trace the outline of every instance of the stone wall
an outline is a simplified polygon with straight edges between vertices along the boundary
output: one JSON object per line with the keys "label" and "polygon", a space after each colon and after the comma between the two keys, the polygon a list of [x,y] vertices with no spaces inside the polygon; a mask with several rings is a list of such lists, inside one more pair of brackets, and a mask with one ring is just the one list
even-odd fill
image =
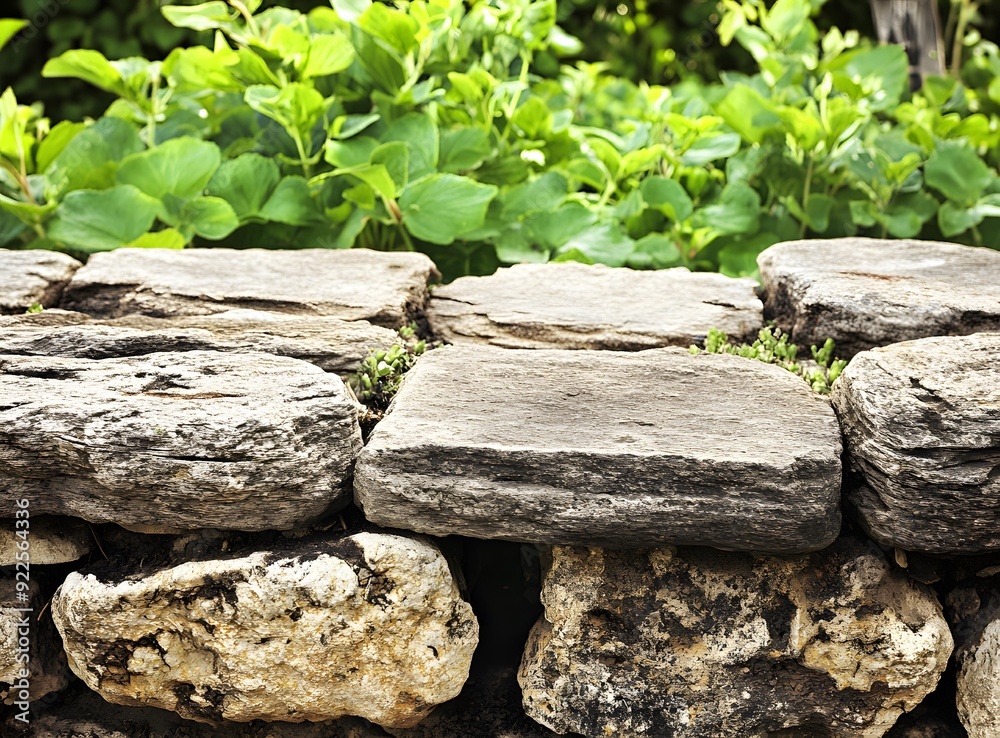
{"label": "stone wall", "polygon": [[[560,734],[654,738],[791,737],[997,738],[1000,725],[1000,252],[944,244],[848,239],[780,244],[760,255],[761,283],[678,269],[650,273],[577,264],[522,265],[432,288],[436,269],[424,255],[354,251],[123,250],[94,255],[85,267],[60,253],[0,251],[0,676],[0,734],[86,738],[168,736],[531,738]],[[769,319],[805,346],[833,337],[851,363],[826,397],[785,369],[737,356],[687,351],[715,328],[750,342]],[[370,351],[399,341],[396,329],[410,324],[446,344],[420,357],[381,423],[362,433],[363,408],[345,381]]]}

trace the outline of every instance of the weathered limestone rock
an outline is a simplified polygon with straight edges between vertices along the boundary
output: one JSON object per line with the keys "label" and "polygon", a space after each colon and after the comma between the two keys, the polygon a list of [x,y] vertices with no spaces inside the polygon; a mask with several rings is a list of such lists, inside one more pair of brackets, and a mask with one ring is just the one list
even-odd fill
{"label": "weathered limestone rock", "polygon": [[502,349],[484,346],[453,346],[428,352],[408,374],[386,418],[377,426],[357,462],[354,497],[373,523],[427,533],[538,542],[633,547],[670,543],[711,545],[726,549],[789,552],[816,550],[832,542],[840,528],[840,432],[829,404],[798,378],[777,367],[727,355],[697,355],[671,348],[632,353]]}
{"label": "weathered limestone rock", "polygon": [[8,315],[0,315],[0,338],[10,329],[56,327],[75,325],[91,322],[91,318],[86,314],[54,308],[49,308],[37,313],[23,313]]}
{"label": "weathered limestone rock", "polygon": [[[41,612],[48,599],[36,578],[28,581],[27,601],[19,601],[16,574],[0,574],[0,704],[12,705],[16,702],[33,701],[64,688],[68,685],[69,673],[61,643],[50,616]],[[26,613],[22,608],[30,608]]]}
{"label": "weathered limestone rock", "polygon": [[[29,548],[31,566],[66,563],[76,561],[91,551],[91,535],[85,523],[73,518],[42,516],[30,518],[26,532]],[[0,522],[0,566],[11,566],[17,563],[18,543],[24,541],[24,536],[18,536],[19,529],[13,519]]]}
{"label": "weathered limestone rock", "polygon": [[39,250],[16,251],[0,249],[0,313],[23,313],[35,303],[48,307],[56,304],[75,271],[82,266],[80,262],[62,253]]}
{"label": "weathered limestone rock", "polygon": [[428,324],[437,336],[453,343],[487,343],[508,348],[546,348],[634,350],[701,343],[711,327],[722,329],[735,340],[751,339],[763,325],[762,308],[753,280],[729,278],[720,274],[692,273],[684,268],[655,271],[644,271],[574,263],[520,264],[485,277],[465,277],[435,289],[427,309]]}
{"label": "weathered limestone rock", "polygon": [[864,526],[877,541],[903,549],[940,554],[1000,551],[1000,334],[978,334],[970,336],[929,338],[894,345],[859,354],[833,387],[833,403],[840,417],[852,465],[864,475],[865,484],[849,493],[849,503],[856,509]]}
{"label": "weathered limestone rock", "polygon": [[13,517],[14,499],[28,498],[33,514],[66,514],[95,522],[187,528],[215,528],[247,530],[288,529],[348,503],[348,492],[342,488],[361,444],[356,405],[341,380],[306,362],[264,354],[231,354],[193,351],[100,361],[70,358],[0,356],[0,487],[6,493],[0,501],[0,515]]}
{"label": "weathered limestone rock", "polygon": [[104,321],[91,321],[58,327],[37,327],[26,321],[10,327],[0,324],[0,354],[64,356],[95,359],[114,358],[170,351],[187,351],[262,352],[302,359],[316,364],[325,370],[346,376],[356,371],[371,350],[390,346],[400,340],[395,332],[363,321],[347,321],[325,316],[292,316],[253,310],[233,310],[205,316],[190,316],[161,319],[139,315]]}
{"label": "weathered limestone rock", "polygon": [[545,613],[530,637],[519,676],[528,715],[558,732],[577,731],[587,736],[671,736],[675,738],[767,738],[793,728],[832,738],[879,738],[905,710],[913,709],[936,685],[954,644],[933,592],[893,570],[871,543],[842,539],[825,551],[797,558],[774,558],[701,549],[658,549],[632,553],[555,546],[545,577],[542,596]]}
{"label": "weathered limestone rock", "polygon": [[1000,251],[937,242],[847,238],[828,240],[816,239],[778,244],[766,250],[757,258],[765,294],[765,309],[799,344],[820,344],[828,338],[836,340],[839,356],[848,357],[872,347],[930,336],[971,334],[981,331],[1000,330]]}
{"label": "weathered limestone rock", "polygon": [[957,704],[959,717],[970,738],[996,738],[1000,733],[1000,590],[987,588],[978,593],[975,588],[966,586],[957,589],[949,595],[948,603],[957,621],[954,628],[957,643],[956,660],[958,666],[957,687]]}
{"label": "weathered limestone rock", "polygon": [[434,706],[457,695],[465,681],[478,639],[478,625],[469,605],[462,600],[445,558],[427,541],[365,531],[338,540],[296,544],[288,550],[258,551],[242,557],[191,562],[138,576],[104,579],[93,574],[71,574],[52,600],[53,617],[65,643],[71,670],[111,703],[164,707],[196,721],[320,721],[353,714],[387,726],[409,726],[426,716]]}
{"label": "weathered limestone rock", "polygon": [[437,273],[430,259],[419,253],[380,252],[358,249],[340,250],[308,249],[298,250],[234,249],[213,248],[180,250],[124,249],[94,255],[68,284],[61,307],[104,317],[118,317],[131,313],[162,317],[209,314],[235,308],[260,309],[286,313],[332,316],[346,320],[364,320],[391,328],[403,326],[424,308],[427,293],[426,284]]}

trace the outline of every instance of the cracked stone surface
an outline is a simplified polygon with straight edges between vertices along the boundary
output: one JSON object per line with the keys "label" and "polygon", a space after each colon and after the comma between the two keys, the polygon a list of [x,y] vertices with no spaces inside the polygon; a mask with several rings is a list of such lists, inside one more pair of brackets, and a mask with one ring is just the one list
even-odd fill
{"label": "cracked stone surface", "polygon": [[970,336],[929,338],[902,343],[862,353],[853,360],[833,388],[832,399],[841,421],[852,466],[864,477],[863,484],[848,486],[848,500],[868,532],[878,541],[901,549],[939,554],[978,553],[1000,550],[1000,334],[978,334]]}
{"label": "cracked stone surface", "polygon": [[768,248],[757,258],[765,294],[765,312],[799,344],[820,344],[828,338],[836,340],[839,355],[845,358],[872,347],[931,336],[969,334],[1000,329],[1000,251],[938,242],[844,238],[828,240],[818,239],[782,243]]}
{"label": "cracked stone surface", "polygon": [[[66,687],[70,676],[61,642],[49,614],[42,612],[52,591],[43,589],[36,577],[29,581],[28,602],[18,600],[16,572],[6,574],[0,573],[0,705],[9,705],[22,700],[22,671],[26,668],[28,672],[28,701],[32,702]],[[26,631],[28,640],[26,665],[23,649],[19,651],[19,641]],[[18,612],[16,608],[31,608],[31,612]]]}
{"label": "cracked stone surface", "polygon": [[349,503],[349,490],[344,487],[361,444],[356,405],[341,379],[303,361],[266,354],[232,354],[195,351],[96,361],[76,358],[0,356],[0,484],[7,496],[0,501],[0,515],[13,517],[13,499],[28,498],[33,514],[57,514],[129,526],[257,530],[293,528]]}
{"label": "cracked stone surface", "polygon": [[66,286],[75,272],[82,266],[80,262],[62,253],[40,250],[19,251],[0,249],[0,313],[23,313],[35,303],[48,307],[57,304]]}
{"label": "cracked stone surface", "polygon": [[430,259],[420,253],[378,252],[363,249],[329,250],[324,249],[278,250],[256,249],[236,250],[223,248],[168,250],[127,248],[93,255],[85,266],[78,271],[66,289],[60,307],[102,317],[119,317],[132,313],[161,317],[203,315],[238,308],[258,309],[286,313],[332,316],[346,320],[363,320],[393,329],[407,324],[423,310],[427,295],[427,282],[438,273]]}
{"label": "cracked stone surface", "polygon": [[[75,562],[90,552],[92,545],[92,535],[83,521],[73,518],[50,516],[33,516],[29,521],[27,532],[31,566],[48,565]],[[0,521],[0,566],[12,566],[16,564],[19,550],[18,543],[23,541],[24,537],[18,535],[19,529],[15,520]]]}
{"label": "cracked stone surface", "polygon": [[[373,523],[427,533],[534,542],[633,547],[666,544],[703,544],[728,549],[782,552],[816,551],[835,539],[840,529],[841,435],[828,401],[810,391],[806,383],[781,368],[728,355],[693,355],[681,349],[665,348],[634,353],[503,349],[485,346],[452,346],[428,352],[409,372],[385,419],[376,427],[359,458],[355,474],[355,500]],[[780,413],[762,412],[762,408],[781,408]]]}
{"label": "cracked stone surface", "polygon": [[1000,733],[1000,587],[1000,581],[995,578],[992,585],[980,581],[978,587],[965,583],[949,593],[947,603],[952,617],[956,642],[956,660],[958,667],[956,700],[959,718],[971,738],[996,738]]}
{"label": "cracked stone surface", "polygon": [[237,309],[205,316],[187,316],[162,319],[139,315],[107,320],[92,320],[80,313],[62,313],[52,317],[47,325],[24,320],[6,325],[0,322],[0,354],[61,356],[97,359],[124,357],[171,351],[183,352],[208,350],[240,353],[261,352],[301,359],[315,364],[325,370],[346,377],[356,371],[371,350],[390,346],[400,341],[396,332],[362,321],[346,321],[326,316],[287,315],[262,311]]}
{"label": "cracked stone surface", "polygon": [[710,328],[722,329],[735,341],[753,338],[763,325],[762,305],[755,293],[755,282],[748,279],[733,279],[719,274],[693,273],[685,268],[650,271],[573,263],[519,264],[484,277],[464,277],[435,289],[428,307],[427,320],[434,334],[450,343],[485,343],[510,348],[543,348],[636,350],[666,346],[688,346],[702,343]]}
{"label": "cracked stone surface", "polygon": [[530,636],[519,675],[527,714],[557,732],[575,731],[591,737],[668,735],[677,738],[768,738],[774,735],[822,735],[831,738],[878,738],[934,689],[948,661],[954,643],[934,593],[893,570],[873,543],[843,538],[825,551],[799,557],[763,557],[698,548],[618,552],[554,546],[544,577],[542,597],[545,612]]}
{"label": "cracked stone surface", "polygon": [[435,546],[424,540],[364,531],[335,540],[293,543],[286,549],[256,551],[226,559],[211,559],[125,576],[73,572],[61,586],[52,603],[53,618],[62,636],[72,671],[111,703],[164,708],[197,721],[323,721],[351,714],[387,726],[403,727],[416,724],[438,704],[457,696],[467,678],[479,628],[470,606],[462,600],[446,560]]}

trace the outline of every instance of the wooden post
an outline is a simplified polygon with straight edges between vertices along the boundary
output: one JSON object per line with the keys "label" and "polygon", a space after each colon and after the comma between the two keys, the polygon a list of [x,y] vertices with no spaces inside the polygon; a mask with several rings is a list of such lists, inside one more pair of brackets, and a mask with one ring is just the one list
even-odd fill
{"label": "wooden post", "polygon": [[945,73],[944,58],[944,46],[936,0],[870,0],[876,29],[880,42],[899,44],[905,48],[910,64],[910,77],[911,89],[918,89],[927,75],[941,75]]}

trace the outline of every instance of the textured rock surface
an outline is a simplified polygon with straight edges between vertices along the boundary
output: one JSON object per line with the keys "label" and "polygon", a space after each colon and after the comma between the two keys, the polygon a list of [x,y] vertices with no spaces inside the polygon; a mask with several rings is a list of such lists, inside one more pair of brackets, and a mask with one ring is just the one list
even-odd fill
{"label": "textured rock surface", "polygon": [[0,313],[23,313],[35,303],[48,307],[56,304],[74,273],[82,265],[78,261],[62,253],[38,250],[15,251],[0,249]]}
{"label": "textured rock surface", "polygon": [[190,528],[212,527],[257,530],[291,528],[349,501],[343,487],[361,443],[355,405],[341,380],[306,362],[263,354],[188,352],[99,361],[67,358],[0,356],[0,486],[8,495],[0,501],[0,515],[12,517],[14,498],[30,499],[32,513],[73,515],[94,522]]}
{"label": "textured rock surface", "polygon": [[11,326],[0,325],[0,354],[63,356],[96,359],[123,357],[170,351],[185,351],[263,352],[307,360],[328,371],[346,376],[357,370],[365,357],[372,349],[390,346],[400,340],[395,332],[363,321],[346,321],[325,316],[292,316],[253,310],[233,310],[218,314],[161,319],[144,316],[132,316],[106,321],[91,321],[58,327],[33,325],[27,321]]}
{"label": "textured rock surface", "polygon": [[929,338],[885,347],[857,355],[833,388],[833,403],[840,417],[852,465],[863,474],[866,484],[849,492],[849,501],[872,536],[881,542],[903,549],[936,553],[977,553],[1000,549],[1000,334],[977,334],[972,336]]}
{"label": "textured rock surface", "polygon": [[993,587],[984,587],[979,590],[969,586],[959,587],[948,596],[949,609],[955,621],[954,628],[957,643],[956,660],[958,666],[957,687],[957,705],[959,717],[971,738],[996,738],[1000,733],[1000,589],[996,588],[997,581]]}
{"label": "textured rock surface", "polygon": [[50,308],[38,313],[24,313],[8,315],[0,315],[0,338],[9,330],[14,329],[26,328],[61,327],[91,322],[91,318],[87,314],[71,311],[66,311],[54,308]]}
{"label": "textured rock surface", "polygon": [[876,738],[884,734],[904,710],[913,709],[935,686],[951,654],[952,639],[934,594],[891,568],[872,544],[843,538],[827,550],[798,558],[772,558],[699,549],[622,552],[556,547],[545,578],[542,597],[546,612],[529,639],[519,677],[528,714],[558,732],[572,730],[591,736],[672,736],[676,738],[767,738],[791,727],[834,738]]}
{"label": "textured rock surface", "polygon": [[[30,519],[27,534],[31,565],[47,565],[65,563],[76,561],[91,551],[92,536],[85,523],[73,518],[42,516]],[[18,531],[14,520],[0,521],[0,566],[11,566],[17,562],[18,544],[25,539],[17,535]]]}
{"label": "textured rock surface", "polygon": [[74,277],[64,295],[61,307],[104,317],[117,317],[131,313],[162,317],[209,314],[235,308],[265,309],[277,312],[332,316],[347,320],[365,320],[388,327],[400,327],[421,311],[426,300],[426,282],[437,272],[429,258],[419,253],[388,253],[357,249],[341,250],[309,249],[284,251],[260,249],[237,250],[214,248],[181,250],[123,249],[94,255]]}
{"label": "textured rock surface", "polygon": [[[28,691],[28,701],[34,701],[66,687],[69,680],[69,673],[59,637],[48,614],[42,611],[49,598],[36,579],[29,582],[28,602],[19,602],[16,575],[0,574],[0,705],[23,701],[23,692]],[[28,670],[28,688],[24,691],[22,670]],[[30,608],[31,612],[19,612],[17,608]],[[26,634],[27,642],[21,640]]]}
{"label": "textured rock surface", "polygon": [[227,720],[319,721],[352,714],[392,727],[415,724],[437,704],[456,696],[466,681],[479,629],[470,606],[461,599],[445,558],[430,543],[394,535],[360,532],[336,541],[300,544],[286,551],[260,551],[237,558],[191,562],[139,576],[105,581],[92,574],[71,574],[52,600],[53,617],[65,643],[71,670],[110,702],[172,709],[187,718],[208,722]]}
{"label": "textured rock surface", "polygon": [[797,377],[779,368],[728,355],[692,355],[680,349],[658,349],[636,353],[501,349],[482,346],[455,346],[428,352],[408,375],[386,418],[378,425],[360,457],[355,474],[355,499],[372,522],[439,535],[458,534],[479,538],[632,547],[665,543],[706,544],[729,549],[785,552],[815,550],[832,542],[840,528],[840,433],[830,405]]}
{"label": "textured rock surface", "polygon": [[702,341],[712,327],[724,330],[734,341],[753,337],[763,324],[761,303],[756,294],[753,280],[733,279],[720,274],[692,273],[684,268],[655,271],[644,271],[574,263],[517,265],[485,277],[465,277],[435,289],[426,313],[430,327],[437,336],[453,343],[488,343],[509,348],[545,348],[635,350],[668,346],[689,346]]}
{"label": "textured rock surface", "polygon": [[770,247],[758,257],[766,310],[799,344],[820,344],[829,337],[836,341],[839,355],[846,357],[872,347],[935,335],[965,335],[981,331],[1000,330],[1000,252],[990,249],[934,242],[848,238],[789,242]]}

